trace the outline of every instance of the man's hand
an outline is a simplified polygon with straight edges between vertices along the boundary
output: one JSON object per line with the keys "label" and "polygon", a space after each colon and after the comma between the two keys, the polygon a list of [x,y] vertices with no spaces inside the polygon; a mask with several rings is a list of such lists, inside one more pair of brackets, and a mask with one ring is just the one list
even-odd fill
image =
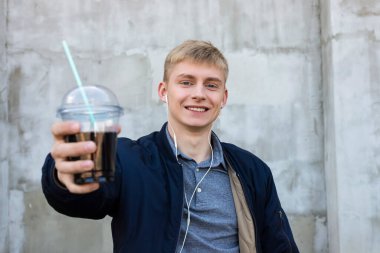
{"label": "man's hand", "polygon": [[94,142],[90,141],[67,143],[64,141],[65,136],[80,133],[80,124],[76,122],[58,122],[52,125],[51,131],[54,138],[54,143],[51,152],[51,154],[54,160],[57,171],[58,180],[72,193],[83,194],[93,192],[99,188],[99,183],[88,183],[81,185],[74,184],[74,174],[91,170],[94,166],[93,161],[89,160],[68,161],[67,157],[77,157],[82,155],[94,153],[96,150],[96,146]]}

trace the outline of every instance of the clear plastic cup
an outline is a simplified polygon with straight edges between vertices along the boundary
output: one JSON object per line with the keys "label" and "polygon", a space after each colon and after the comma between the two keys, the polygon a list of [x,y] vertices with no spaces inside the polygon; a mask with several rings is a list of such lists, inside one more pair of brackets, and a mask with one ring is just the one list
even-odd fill
{"label": "clear plastic cup", "polygon": [[[74,88],[67,92],[62,101],[61,105],[57,111],[57,116],[64,121],[75,121],[79,122],[81,126],[80,133],[64,137],[66,142],[73,142],[86,141],[90,140],[95,142],[97,146],[96,152],[91,154],[67,158],[71,161],[80,160],[92,160],[94,163],[94,169],[80,174],[75,174],[74,181],[77,184],[81,184],[95,182],[109,182],[114,180],[115,172],[116,147],[119,118],[123,114],[123,110],[119,105],[117,98],[110,90],[102,86],[95,85]],[[82,91],[87,95],[88,103],[84,101]]]}

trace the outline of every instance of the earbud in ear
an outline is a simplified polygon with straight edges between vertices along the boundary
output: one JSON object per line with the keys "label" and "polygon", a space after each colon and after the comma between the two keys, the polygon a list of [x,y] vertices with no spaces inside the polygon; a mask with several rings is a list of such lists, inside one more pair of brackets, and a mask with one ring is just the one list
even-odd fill
{"label": "earbud in ear", "polygon": [[168,102],[168,100],[167,95],[164,95],[164,99],[167,104]]}

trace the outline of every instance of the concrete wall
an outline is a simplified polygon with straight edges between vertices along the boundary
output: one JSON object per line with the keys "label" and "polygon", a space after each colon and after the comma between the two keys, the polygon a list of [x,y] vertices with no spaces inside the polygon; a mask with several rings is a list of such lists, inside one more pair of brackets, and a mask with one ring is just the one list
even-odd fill
{"label": "concrete wall", "polygon": [[379,252],[380,248],[380,114],[380,2],[369,0],[358,1],[352,0],[343,1],[323,1],[322,8],[323,73],[324,79],[325,143],[325,164],[328,214],[328,229],[330,236],[330,248],[332,252]]}
{"label": "concrete wall", "polygon": [[[92,221],[69,218],[54,212],[43,198],[39,181],[42,162],[52,143],[49,131],[51,123],[55,121],[55,112],[64,93],[75,84],[60,43],[63,38],[69,42],[84,83],[103,84],[115,91],[126,113],[122,120],[123,130],[122,135],[134,138],[158,129],[165,120],[165,111],[156,94],[156,87],[162,76],[164,58],[169,49],[188,38],[210,40],[224,52],[229,61],[231,71],[228,84],[230,99],[214,129],[222,140],[232,142],[257,154],[271,166],[282,203],[289,216],[301,252],[327,252],[330,243],[330,252],[377,252],[380,248],[375,236],[380,231],[378,198],[375,193],[379,191],[379,78],[378,74],[379,50],[377,21],[379,6],[375,1],[325,1],[311,0],[246,1],[242,0],[165,1],[89,1],[12,1],[0,0],[0,59],[0,133],[0,181],[0,252],[112,252],[109,219]],[[359,202],[349,202],[351,195],[358,196],[365,193],[367,197]],[[357,235],[353,227],[366,236],[361,243],[351,238]],[[349,242],[362,247],[368,241],[367,251],[345,245]],[[366,165],[358,164],[361,157],[365,157]],[[365,210],[365,217],[356,215]],[[359,176],[359,168],[365,173]],[[342,221],[349,217],[348,224]]]}
{"label": "concrete wall", "polygon": [[9,222],[8,207],[8,171],[7,148],[8,144],[7,139],[7,114],[7,103],[8,99],[7,97],[6,74],[6,44],[5,46],[6,38],[6,0],[0,0],[0,133],[1,131],[0,140],[0,252],[8,252],[8,226]]}

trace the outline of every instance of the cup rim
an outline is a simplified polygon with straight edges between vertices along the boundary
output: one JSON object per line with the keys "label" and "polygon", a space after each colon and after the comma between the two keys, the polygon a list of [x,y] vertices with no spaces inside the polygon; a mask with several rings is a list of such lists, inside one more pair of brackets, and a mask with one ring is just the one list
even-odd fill
{"label": "cup rim", "polygon": [[[83,104],[69,104],[71,105],[66,105],[62,106],[57,109],[57,116],[61,118],[62,118],[66,115],[72,114],[75,115],[89,115],[90,113],[87,106]],[[91,106],[92,111],[94,115],[111,114],[115,115],[116,116],[120,116],[124,114],[124,110],[121,106],[117,105],[94,105],[96,106]]]}

